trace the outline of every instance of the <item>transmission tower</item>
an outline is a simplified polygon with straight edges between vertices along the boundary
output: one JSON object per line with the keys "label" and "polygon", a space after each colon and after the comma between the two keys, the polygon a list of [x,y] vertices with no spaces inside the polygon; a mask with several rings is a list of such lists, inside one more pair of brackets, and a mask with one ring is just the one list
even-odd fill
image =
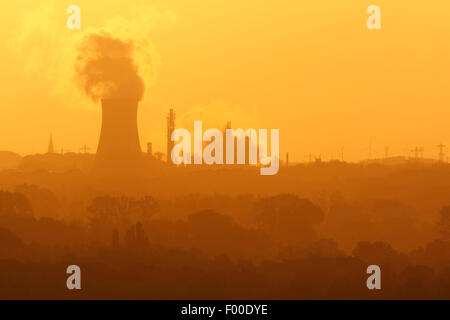
{"label": "transmission tower", "polygon": [[439,160],[440,162],[444,162],[445,157],[445,153],[444,150],[446,146],[442,143],[438,145],[439,151]]}

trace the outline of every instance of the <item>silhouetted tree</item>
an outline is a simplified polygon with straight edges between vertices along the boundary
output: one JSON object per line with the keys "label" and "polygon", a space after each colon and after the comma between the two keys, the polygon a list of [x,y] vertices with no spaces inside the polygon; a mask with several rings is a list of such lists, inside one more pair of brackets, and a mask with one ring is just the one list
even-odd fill
{"label": "silhouetted tree", "polygon": [[15,191],[20,193],[26,196],[29,200],[33,208],[34,216],[37,218],[45,216],[46,217],[54,217],[58,216],[60,208],[59,200],[54,193],[47,189],[35,185],[27,184],[23,184],[15,187]]}
{"label": "silhouetted tree", "polygon": [[262,229],[283,242],[294,243],[299,243],[314,240],[316,234],[314,227],[320,223],[324,219],[324,214],[320,207],[314,204],[310,200],[297,197],[299,196],[288,194],[283,194],[275,196],[261,199],[255,206],[257,222]]}
{"label": "silhouetted tree", "polygon": [[16,234],[9,230],[4,228],[0,228],[0,254],[2,254],[5,252],[10,252],[15,250],[23,246],[24,244],[22,240]]}
{"label": "silhouetted tree", "polygon": [[400,253],[393,249],[391,245],[388,243],[380,241],[372,242],[363,241],[359,242],[353,250],[353,256],[370,264],[374,264],[382,266],[388,265],[393,267],[398,270],[406,266],[408,262],[408,257],[404,254]]}
{"label": "silhouetted tree", "polygon": [[151,197],[147,196],[137,199],[129,197],[122,197],[102,196],[94,199],[88,207],[87,209],[91,214],[90,220],[92,230],[98,234],[106,235],[110,236],[112,228],[124,228],[130,225],[134,225],[136,221],[146,221],[154,214],[158,211],[158,206],[155,200]]}
{"label": "silhouetted tree", "polygon": [[185,228],[187,235],[187,239],[188,245],[195,247],[210,255],[216,256],[222,254],[237,256],[250,256],[259,255],[266,250],[265,246],[267,242],[267,235],[260,231],[256,230],[250,230],[242,227],[233,221],[231,217],[219,213],[212,210],[203,210],[190,215]]}
{"label": "silhouetted tree", "polygon": [[33,211],[30,203],[26,196],[22,194],[17,192],[13,193],[4,191],[0,191],[0,216],[7,216],[19,218],[33,218]]}
{"label": "silhouetted tree", "polygon": [[447,240],[450,239],[450,206],[444,206],[440,211],[438,224],[438,228],[443,238]]}
{"label": "silhouetted tree", "polygon": [[141,248],[147,245],[148,243],[148,239],[146,235],[144,230],[143,225],[141,222],[137,222],[136,224],[131,226],[128,230],[125,235],[125,243],[128,247],[137,248]]}
{"label": "silhouetted tree", "polygon": [[128,230],[125,235],[124,241],[126,246],[130,247],[132,247],[135,245],[136,241],[136,232],[135,225],[132,225]]}

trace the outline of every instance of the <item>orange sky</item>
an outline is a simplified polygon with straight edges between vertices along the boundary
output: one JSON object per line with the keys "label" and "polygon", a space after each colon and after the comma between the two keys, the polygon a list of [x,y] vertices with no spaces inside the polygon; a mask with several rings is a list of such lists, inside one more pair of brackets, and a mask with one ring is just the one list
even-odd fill
{"label": "orange sky", "polygon": [[[390,146],[390,155],[405,155],[415,146],[423,146],[427,157],[437,157],[437,143],[450,144],[450,130],[447,125],[450,114],[450,83],[446,75],[450,65],[450,4],[449,0],[421,1],[349,0],[342,3],[334,0],[311,1],[273,0],[263,1],[247,0],[233,1],[209,0],[143,1],[81,0],[75,1],[47,0],[43,1],[17,0],[0,3],[2,49],[0,53],[0,129],[0,150],[11,150],[23,154],[45,152],[50,131],[54,134],[55,147],[78,152],[85,143],[95,151],[100,128],[100,108],[83,95],[73,80],[73,65],[76,46],[83,33],[103,28],[122,38],[134,40],[142,50],[137,52],[136,61],[147,86],[139,112],[139,125],[141,144],[152,141],[156,150],[165,150],[165,114],[171,106],[177,111],[177,126],[186,126],[195,119],[203,120],[212,126],[224,125],[229,119],[237,126],[261,128],[280,128],[281,154],[289,150],[292,161],[305,161],[307,153],[320,154],[326,159],[336,156],[343,145],[345,160],[357,160],[368,156],[368,145],[372,144],[372,156],[382,156],[386,145]],[[372,4],[380,5],[382,12],[382,30],[372,32],[366,28],[366,8]],[[66,29],[66,7],[71,4],[80,5],[82,12],[82,29],[73,31]]]}

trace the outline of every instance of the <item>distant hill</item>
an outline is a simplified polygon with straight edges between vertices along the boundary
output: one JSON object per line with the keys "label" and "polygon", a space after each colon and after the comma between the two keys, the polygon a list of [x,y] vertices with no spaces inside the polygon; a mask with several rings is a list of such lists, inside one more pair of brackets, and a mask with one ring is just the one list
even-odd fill
{"label": "distant hill", "polygon": [[14,169],[17,168],[22,158],[19,154],[13,152],[7,151],[0,151],[0,170],[10,169]]}
{"label": "distant hill", "polygon": [[426,158],[409,158],[401,156],[397,156],[399,157],[393,157],[374,159],[368,159],[360,161],[361,164],[366,164],[364,165],[370,164],[389,165],[393,165],[418,164],[426,165],[429,164],[434,164],[438,163],[438,160],[434,159]]}
{"label": "distant hill", "polygon": [[54,172],[64,172],[73,170],[90,171],[95,157],[95,154],[89,154],[68,152],[64,154],[57,153],[35,154],[23,157],[18,167],[19,170],[29,172],[42,170]]}

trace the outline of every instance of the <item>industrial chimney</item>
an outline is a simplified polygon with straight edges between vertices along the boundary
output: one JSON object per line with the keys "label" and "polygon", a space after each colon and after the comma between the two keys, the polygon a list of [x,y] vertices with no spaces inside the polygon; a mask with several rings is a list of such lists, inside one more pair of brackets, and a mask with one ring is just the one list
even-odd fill
{"label": "industrial chimney", "polygon": [[138,99],[102,99],[102,127],[96,157],[94,169],[96,175],[111,181],[116,181],[133,180],[142,177],[145,173],[138,133],[137,122],[137,117]]}

